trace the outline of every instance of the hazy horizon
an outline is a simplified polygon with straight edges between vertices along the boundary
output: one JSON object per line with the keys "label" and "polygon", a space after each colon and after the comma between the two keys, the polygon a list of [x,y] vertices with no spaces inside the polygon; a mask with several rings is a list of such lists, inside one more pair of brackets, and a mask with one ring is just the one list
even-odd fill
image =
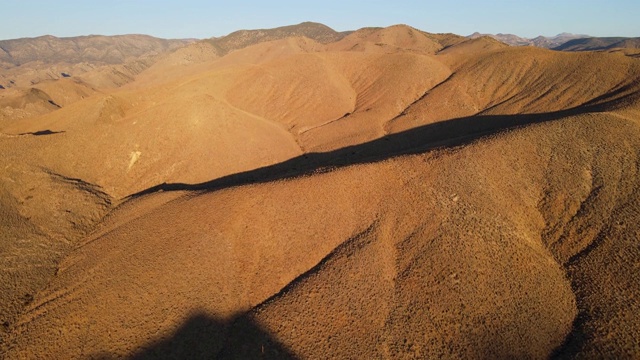
{"label": "hazy horizon", "polygon": [[475,32],[513,34],[523,37],[554,36],[563,32],[603,37],[615,36],[640,37],[640,28],[634,15],[640,11],[640,3],[624,0],[605,2],[600,0],[555,2],[547,1],[514,3],[507,1],[477,2],[467,0],[457,1],[454,5],[434,2],[402,1],[392,4],[382,1],[372,1],[364,5],[351,1],[328,1],[303,3],[290,1],[218,3],[199,0],[173,1],[154,1],[142,0],[134,2],[121,0],[98,4],[75,0],[60,1],[54,6],[42,0],[29,0],[4,4],[5,19],[0,25],[0,40],[51,35],[60,37],[100,35],[144,34],[162,38],[206,38],[223,36],[240,29],[263,29],[296,24],[307,21],[322,23],[338,31],[354,30],[365,27],[405,24],[430,32],[469,35]]}

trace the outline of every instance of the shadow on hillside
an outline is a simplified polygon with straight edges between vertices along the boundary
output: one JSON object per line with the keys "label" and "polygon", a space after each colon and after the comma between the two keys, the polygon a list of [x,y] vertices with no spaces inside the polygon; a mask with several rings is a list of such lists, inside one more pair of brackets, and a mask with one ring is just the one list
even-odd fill
{"label": "shadow on hillside", "polygon": [[[380,138],[369,142],[322,153],[308,153],[277,164],[234,174],[197,184],[173,183],[164,183],[125,197],[130,199],[160,191],[211,191],[248,184],[273,181],[329,171],[337,167],[381,161],[395,156],[422,153],[433,149],[454,147],[470,143],[478,139],[511,129],[533,124],[557,120],[561,118],[586,112],[586,107],[550,113],[516,115],[474,116],[454,119],[426,125]],[[596,107],[590,107],[590,111],[597,111]]]}
{"label": "shadow on hillside", "polygon": [[585,312],[581,311],[573,322],[572,328],[562,344],[551,354],[550,359],[554,360],[573,359],[581,352],[588,340],[588,336],[585,330],[585,325],[589,319],[589,314]]}
{"label": "shadow on hillside", "polygon": [[[256,324],[246,315],[240,315],[229,320],[218,319],[204,313],[198,313],[193,315],[188,319],[168,338],[145,346],[129,359],[133,360],[164,359],[254,359],[296,359],[295,355]],[[114,357],[109,354],[94,354],[93,359],[110,359]]]}
{"label": "shadow on hillside", "polygon": [[17,135],[26,135],[41,136],[52,135],[56,134],[65,133],[65,131],[53,131],[46,129],[48,130],[42,130],[33,132],[21,133]]}

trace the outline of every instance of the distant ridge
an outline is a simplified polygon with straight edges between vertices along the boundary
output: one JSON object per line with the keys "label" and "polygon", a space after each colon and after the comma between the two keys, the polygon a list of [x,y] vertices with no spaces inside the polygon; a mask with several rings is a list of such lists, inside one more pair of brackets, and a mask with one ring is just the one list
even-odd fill
{"label": "distant ridge", "polygon": [[554,50],[571,51],[584,51],[607,50],[617,48],[640,48],[640,37],[636,38],[616,37],[591,37],[593,38],[577,39],[571,40],[559,46],[553,48]]}
{"label": "distant ridge", "polygon": [[49,35],[32,38],[25,38],[0,41],[0,62],[16,66],[22,65],[29,62],[38,61],[49,64],[62,62],[67,63],[75,63],[88,62],[106,64],[121,64],[133,58],[138,58],[144,56],[153,56],[172,51],[187,44],[191,40],[170,40],[157,38],[146,35],[125,35],[109,36],[95,35],[61,38]]}
{"label": "distant ridge", "polygon": [[476,32],[468,36],[470,38],[477,38],[483,36],[488,36],[512,46],[534,46],[544,48],[553,48],[561,45],[571,40],[577,39],[590,38],[589,35],[580,34],[562,33],[551,37],[539,36],[535,38],[526,38],[511,34],[483,34]]}
{"label": "distant ridge", "polygon": [[280,27],[269,29],[243,30],[236,31],[225,36],[216,38],[212,38],[205,41],[213,45],[221,56],[226,54],[231,51],[243,48],[252,45],[263,42],[278,40],[290,37],[298,37],[303,36],[325,44],[340,40],[352,32],[337,32],[331,28],[323,24],[312,22],[304,22],[299,24]]}

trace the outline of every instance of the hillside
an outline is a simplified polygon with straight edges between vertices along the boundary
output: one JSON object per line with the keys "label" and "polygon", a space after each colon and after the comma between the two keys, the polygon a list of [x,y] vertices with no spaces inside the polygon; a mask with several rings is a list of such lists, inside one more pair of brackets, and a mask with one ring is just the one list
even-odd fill
{"label": "hillside", "polygon": [[61,98],[44,90],[39,102],[22,94],[41,89],[45,87],[56,92],[51,86],[43,85],[54,81],[72,78],[73,82],[66,81],[66,87],[74,87],[66,93],[82,94],[81,99],[102,90],[113,89],[132,82],[140,73],[159,62],[156,69],[164,69],[156,77],[165,77],[166,66],[205,62],[251,45],[294,37],[304,37],[322,43],[329,43],[340,39],[349,33],[339,33],[322,24],[306,22],[300,24],[271,29],[237,31],[225,36],[202,41],[161,39],[143,35],[101,36],[96,35],[65,38],[48,36],[0,41],[0,90],[15,88],[20,89],[12,92],[0,92],[0,112],[0,121],[25,118],[46,113],[53,109],[51,103],[63,106],[72,102],[73,95],[66,94]]}
{"label": "hillside", "polygon": [[636,266],[640,261],[640,62],[628,53],[610,52],[561,52],[532,47],[510,47],[488,36],[469,39],[451,34],[431,34],[403,25],[338,33],[320,24],[306,23],[269,30],[244,31],[187,45],[157,57],[124,84],[92,87],[74,77],[0,90],[0,121],[0,227],[0,299],[0,354],[6,358],[202,358],[632,358],[640,356],[640,282]]}
{"label": "hillside", "polygon": [[608,49],[622,48],[627,49],[640,49],[640,38],[627,38],[625,39],[608,46]]}
{"label": "hillside", "polygon": [[[86,82],[91,86],[99,88],[118,86],[130,81],[132,77],[153,63],[157,57],[175,50],[188,44],[192,40],[167,40],[144,35],[101,36],[97,35],[61,38],[48,35],[35,38],[26,38],[0,41],[0,62],[2,70],[0,74],[0,84],[3,88],[20,87],[28,87],[41,82],[66,78],[87,76]],[[97,81],[97,74],[114,73],[101,81]]]}

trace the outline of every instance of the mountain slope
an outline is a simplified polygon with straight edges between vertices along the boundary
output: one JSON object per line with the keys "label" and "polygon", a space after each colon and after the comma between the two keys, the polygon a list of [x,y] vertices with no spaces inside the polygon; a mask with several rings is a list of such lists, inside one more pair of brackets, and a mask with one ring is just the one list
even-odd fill
{"label": "mountain slope", "polygon": [[335,51],[353,51],[376,52],[391,53],[398,50],[407,51],[407,50],[424,54],[434,54],[443,47],[437,40],[418,30],[405,25],[398,25],[385,28],[367,28],[361,29],[348,35],[339,41],[329,45],[329,49]]}
{"label": "mountain slope", "polygon": [[100,36],[96,35],[76,37],[60,38],[48,35],[43,37],[8,40],[0,40],[0,46],[3,50],[0,54],[0,60],[13,65],[18,66],[37,61],[47,64],[62,63],[78,63],[85,62],[105,64],[119,64],[135,58],[156,55],[174,50],[185,45],[186,40],[169,40],[156,38],[145,35],[134,35]]}
{"label": "mountain slope", "polygon": [[511,34],[481,34],[477,32],[467,37],[469,38],[476,38],[484,36],[488,36],[512,46],[533,46],[550,49],[560,46],[569,41],[577,39],[590,38],[588,35],[583,35],[567,33],[562,33],[555,36],[548,37],[544,36],[540,36],[533,38],[524,38]]}
{"label": "mountain slope", "polygon": [[553,48],[554,50],[569,51],[589,51],[602,50],[614,47],[624,47],[625,41],[633,40],[628,38],[618,37],[590,37],[592,38],[578,39],[571,40],[563,44]]}
{"label": "mountain slope", "polygon": [[[46,353],[54,356],[125,355],[169,336],[198,309],[215,318],[228,319],[219,336],[210,338],[208,351],[242,357],[260,352],[261,337],[244,339],[246,324],[255,324],[297,356],[314,357],[328,352],[337,356],[394,354],[408,356],[548,356],[569,335],[576,313],[591,314],[583,330],[598,329],[615,318],[622,334],[602,343],[586,343],[595,350],[612,343],[620,351],[633,342],[635,308],[614,307],[592,314],[590,297],[575,297],[573,293],[603,291],[623,299],[639,290],[626,280],[632,269],[616,261],[622,284],[598,290],[602,277],[584,283],[580,277],[595,275],[572,268],[577,264],[601,261],[598,252],[584,250],[598,245],[598,227],[622,222],[631,226],[633,214],[615,210],[638,206],[635,197],[628,197],[639,182],[635,172],[594,179],[579,171],[566,183],[565,155],[579,168],[589,169],[594,174],[615,174],[618,167],[610,158],[620,157],[638,166],[638,124],[610,117],[583,115],[479,141],[454,151],[439,151],[343,168],[325,174],[187,195],[154,209],[136,220],[116,223],[86,239],[85,244],[64,262],[50,289],[40,294],[12,333],[12,356]],[[583,142],[599,147],[610,142],[611,137],[622,141],[606,153],[572,151],[565,144]],[[120,217],[126,220],[139,207],[159,194],[135,200]],[[633,241],[616,244],[621,252],[635,260]],[[235,315],[263,303],[241,320],[232,321]],[[569,282],[562,269],[565,265],[572,269]],[[506,176],[511,180],[507,185],[498,180]],[[65,324],[68,330],[62,333],[56,330]],[[91,305],[94,298],[102,299],[99,305]],[[573,214],[581,206],[590,210]],[[580,237],[571,234],[582,228]]]}

